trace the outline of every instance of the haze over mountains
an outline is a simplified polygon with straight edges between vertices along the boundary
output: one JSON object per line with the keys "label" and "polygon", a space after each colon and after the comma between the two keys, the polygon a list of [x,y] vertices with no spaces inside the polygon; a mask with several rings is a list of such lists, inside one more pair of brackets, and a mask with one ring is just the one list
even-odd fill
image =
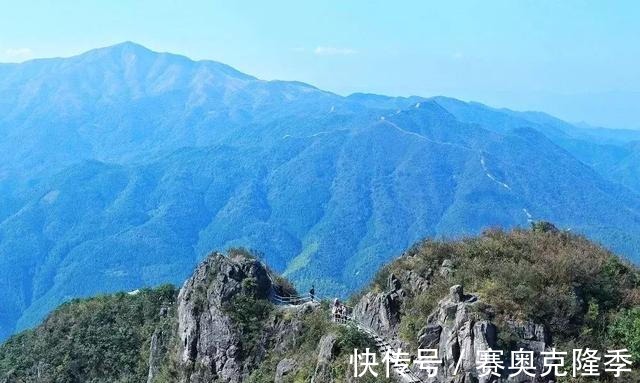
{"label": "haze over mountains", "polygon": [[38,60],[0,66],[0,338],[37,322],[50,310],[69,298],[171,282],[180,284],[210,250],[242,245],[262,252],[270,265],[293,279],[302,290],[314,282],[321,295],[344,295],[362,286],[382,263],[420,238],[474,234],[489,226],[526,226],[530,220],[549,220],[561,227],[581,232],[636,261],[640,257],[640,132],[577,127],[541,113],[520,113],[447,98],[400,98],[363,94],[342,97],[299,82],[262,81],[222,64],[151,51],[136,44],[126,43],[70,58]]}

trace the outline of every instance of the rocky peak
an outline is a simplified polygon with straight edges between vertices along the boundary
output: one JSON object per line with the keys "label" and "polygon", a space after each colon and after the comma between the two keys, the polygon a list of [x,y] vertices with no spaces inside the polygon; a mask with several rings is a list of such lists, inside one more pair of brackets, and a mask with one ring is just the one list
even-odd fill
{"label": "rocky peak", "polygon": [[259,261],[252,257],[238,253],[227,256],[220,253],[214,253],[205,259],[197,268],[194,273],[184,284],[180,292],[178,301],[187,303],[205,297],[201,293],[206,293],[206,297],[212,299],[211,303],[221,304],[228,301],[241,291],[257,298],[266,299],[270,293],[271,283],[266,269]]}
{"label": "rocky peak", "polygon": [[184,284],[178,296],[178,334],[180,341],[178,360],[182,372],[181,382],[202,382],[214,380],[233,383],[242,381],[245,375],[243,344],[241,331],[228,312],[229,307],[234,308],[233,303],[237,296],[255,300],[267,300],[271,290],[271,282],[267,271],[261,263],[252,257],[237,254],[227,257],[219,253],[215,253],[202,262],[191,277]]}

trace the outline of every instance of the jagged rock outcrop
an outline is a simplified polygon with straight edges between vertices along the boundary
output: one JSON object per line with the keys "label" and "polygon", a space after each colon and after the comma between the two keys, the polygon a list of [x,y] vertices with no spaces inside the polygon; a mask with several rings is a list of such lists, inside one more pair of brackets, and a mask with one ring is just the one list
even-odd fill
{"label": "jagged rock outcrop", "polygon": [[149,362],[148,360],[149,368],[147,380],[147,383],[153,383],[160,370],[163,356],[163,344],[165,341],[165,335],[160,329],[156,329],[151,339],[150,345],[149,356]]}
{"label": "jagged rock outcrop", "polygon": [[[510,322],[503,324],[501,329],[481,314],[482,304],[475,295],[465,294],[461,285],[452,286],[448,295],[439,302],[436,308],[427,320],[427,325],[419,332],[417,342],[420,349],[437,349],[441,363],[436,377],[430,377],[423,371],[413,368],[427,383],[473,383],[506,382],[513,383],[530,382],[531,378],[523,374],[517,377],[508,378],[510,361],[505,351],[504,364],[505,368],[503,376],[498,379],[490,377],[481,377],[476,368],[477,357],[481,351],[492,349],[500,349],[498,342],[499,331],[505,331],[512,335],[513,341],[512,347],[517,350],[533,351],[536,366],[542,366],[542,359],[540,353],[549,348],[550,340],[544,326],[528,322]],[[409,348],[408,343],[398,336],[404,302],[410,294],[423,291],[429,287],[429,280],[435,273],[430,269],[426,276],[402,274],[402,281],[393,274],[388,275],[386,291],[366,293],[355,306],[352,314],[357,320],[374,330],[394,347]],[[437,273],[442,277],[448,278],[455,272],[451,261],[445,260]],[[548,377],[536,381],[547,382],[552,378]],[[403,284],[409,288],[404,289]]]}
{"label": "jagged rock outcrop", "polygon": [[257,299],[267,299],[270,291],[271,283],[266,270],[257,260],[247,257],[237,256],[230,258],[217,253],[206,259],[196,270],[192,277],[185,282],[178,296],[178,334],[180,341],[178,362],[181,373],[180,381],[192,383],[209,382],[214,380],[227,383],[241,383],[249,371],[246,364],[247,355],[243,355],[242,335],[224,308],[231,303],[233,298],[241,294]]}
{"label": "jagged rock outcrop", "polygon": [[[539,374],[542,363],[541,353],[549,348],[550,338],[543,325],[526,322],[510,322],[503,324],[501,329],[481,314],[482,305],[477,296],[464,293],[462,286],[456,285],[451,287],[448,295],[439,302],[436,308],[427,320],[427,324],[418,334],[417,345],[422,349],[436,349],[441,362],[436,376],[429,378],[424,371],[414,370],[427,383],[476,383],[505,382],[512,383],[531,382],[531,378],[523,374],[517,377],[508,378],[510,363],[507,352],[503,360],[505,369],[502,377],[481,377],[477,369],[477,357],[481,351],[500,348],[498,344],[498,332],[503,331],[510,333],[513,338],[512,347],[517,350],[533,351]],[[398,335],[398,329],[402,316],[402,305],[408,294],[416,287],[424,289],[429,287],[429,279],[422,277],[421,281],[414,277],[408,280],[404,274],[402,282],[392,273],[388,278],[386,291],[377,293],[371,292],[363,296],[353,310],[353,317],[373,329],[395,347],[408,348],[407,342],[401,340]],[[453,265],[445,260],[440,270],[441,276],[449,276],[453,271]],[[403,288],[403,283],[412,282],[408,291]],[[550,381],[551,377],[535,380],[542,382]]]}
{"label": "jagged rock outcrop", "polygon": [[[418,344],[421,349],[437,349],[441,363],[436,377],[427,377],[425,372],[418,372],[426,382],[435,383],[473,383],[506,382],[512,383],[531,382],[531,378],[523,374],[517,377],[509,378],[508,374],[514,371],[508,371],[509,361],[506,355],[503,361],[505,368],[503,376],[499,378],[488,376],[482,377],[477,368],[477,358],[480,352],[490,348],[495,350],[499,349],[497,342],[498,329],[496,325],[479,314],[479,302],[477,296],[465,294],[461,286],[457,285],[451,288],[448,296],[440,301],[436,309],[428,318],[428,325],[421,330],[418,336]],[[549,347],[549,337],[543,326],[531,323],[512,323],[508,324],[503,330],[516,334],[515,344],[517,349],[521,348],[526,351],[534,351],[537,366],[541,366],[540,353]],[[535,381],[546,382],[552,378],[539,378]]]}
{"label": "jagged rock outcrop", "polygon": [[311,383],[332,383],[331,368],[331,363],[334,357],[335,347],[337,339],[337,334],[329,333],[321,338],[318,348],[318,357],[316,367],[312,378]]}
{"label": "jagged rock outcrop", "polygon": [[[317,302],[310,302],[294,306],[275,307],[270,300],[273,288],[268,272],[260,262],[250,257],[239,255],[228,257],[221,254],[215,254],[208,257],[196,270],[192,277],[185,282],[178,296],[177,309],[179,346],[178,357],[178,369],[181,383],[202,383],[206,382],[237,383],[243,382],[269,355],[284,353],[294,348],[303,333],[303,318],[320,306]],[[296,359],[287,358],[280,360],[273,378],[275,382],[282,381],[287,375],[295,374],[298,367]],[[262,318],[260,323],[255,323],[253,316],[243,319],[246,323],[238,323],[240,313],[253,310],[253,305],[263,305],[271,313]],[[253,333],[247,333],[249,327]]]}
{"label": "jagged rock outcrop", "polygon": [[418,294],[424,292],[429,288],[430,284],[430,280],[433,276],[433,269],[426,270],[424,276],[419,273],[411,270],[403,270],[400,278],[403,284],[408,287],[406,288],[414,294]]}
{"label": "jagged rock outcrop", "polygon": [[402,303],[407,294],[403,289],[400,281],[395,275],[391,274],[388,278],[387,283],[387,291],[379,293],[370,292],[364,295],[356,305],[353,310],[352,316],[373,330],[390,338],[394,338],[397,334],[397,327],[400,322]]}

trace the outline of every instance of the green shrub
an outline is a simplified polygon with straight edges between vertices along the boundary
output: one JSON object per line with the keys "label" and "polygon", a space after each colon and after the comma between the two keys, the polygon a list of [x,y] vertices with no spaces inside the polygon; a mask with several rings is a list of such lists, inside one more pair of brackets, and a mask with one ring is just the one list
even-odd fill
{"label": "green shrub", "polygon": [[254,351],[260,335],[264,329],[266,320],[267,320],[273,308],[272,304],[266,300],[262,299],[256,299],[254,296],[245,294],[237,294],[228,302],[224,304],[223,309],[237,327],[241,337],[242,351],[243,357],[248,357]]}
{"label": "green shrub", "polygon": [[633,359],[636,363],[636,366],[640,365],[640,307],[634,307],[634,308],[621,312],[615,319],[609,329],[609,334],[611,338],[612,347],[619,348],[628,348],[633,355]]}
{"label": "green shrub", "polygon": [[[415,342],[417,333],[426,322],[427,318],[452,285],[462,284],[466,292],[478,295],[487,308],[478,310],[477,317],[493,319],[497,324],[512,321],[531,321],[542,324],[551,332],[555,346],[559,348],[571,344],[587,347],[604,347],[609,337],[633,334],[634,314],[633,308],[640,306],[640,281],[638,269],[599,246],[581,236],[557,230],[549,223],[541,222],[533,225],[532,230],[514,230],[509,232],[493,229],[485,231],[482,236],[454,241],[442,241],[426,240],[408,249],[405,255],[383,268],[372,284],[373,290],[387,290],[386,282],[390,273],[400,277],[410,272],[417,273],[428,281],[428,288],[421,291],[411,291],[409,283],[402,283],[408,295],[402,310],[400,336],[406,341]],[[446,258],[454,265],[454,273],[446,277],[439,274],[439,267]],[[502,331],[500,341],[506,348],[513,345],[513,334]],[[635,341],[633,336],[619,340],[632,345]],[[611,331],[612,320],[617,324]]]}

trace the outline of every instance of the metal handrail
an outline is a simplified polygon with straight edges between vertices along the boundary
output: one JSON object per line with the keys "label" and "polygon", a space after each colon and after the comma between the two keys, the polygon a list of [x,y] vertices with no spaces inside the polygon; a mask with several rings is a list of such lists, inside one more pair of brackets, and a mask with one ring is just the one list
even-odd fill
{"label": "metal handrail", "polygon": [[263,265],[265,268],[267,276],[271,283],[271,293],[270,298],[274,303],[292,305],[296,305],[305,303],[310,302],[320,302],[315,295],[308,294],[300,295],[282,296],[277,293],[274,285],[279,285],[274,279],[271,272],[267,266],[263,262]]}
{"label": "metal handrail", "polygon": [[303,295],[283,296],[279,295],[272,291],[271,300],[276,303],[295,305],[302,304],[309,302],[317,302],[317,299],[309,294]]}

